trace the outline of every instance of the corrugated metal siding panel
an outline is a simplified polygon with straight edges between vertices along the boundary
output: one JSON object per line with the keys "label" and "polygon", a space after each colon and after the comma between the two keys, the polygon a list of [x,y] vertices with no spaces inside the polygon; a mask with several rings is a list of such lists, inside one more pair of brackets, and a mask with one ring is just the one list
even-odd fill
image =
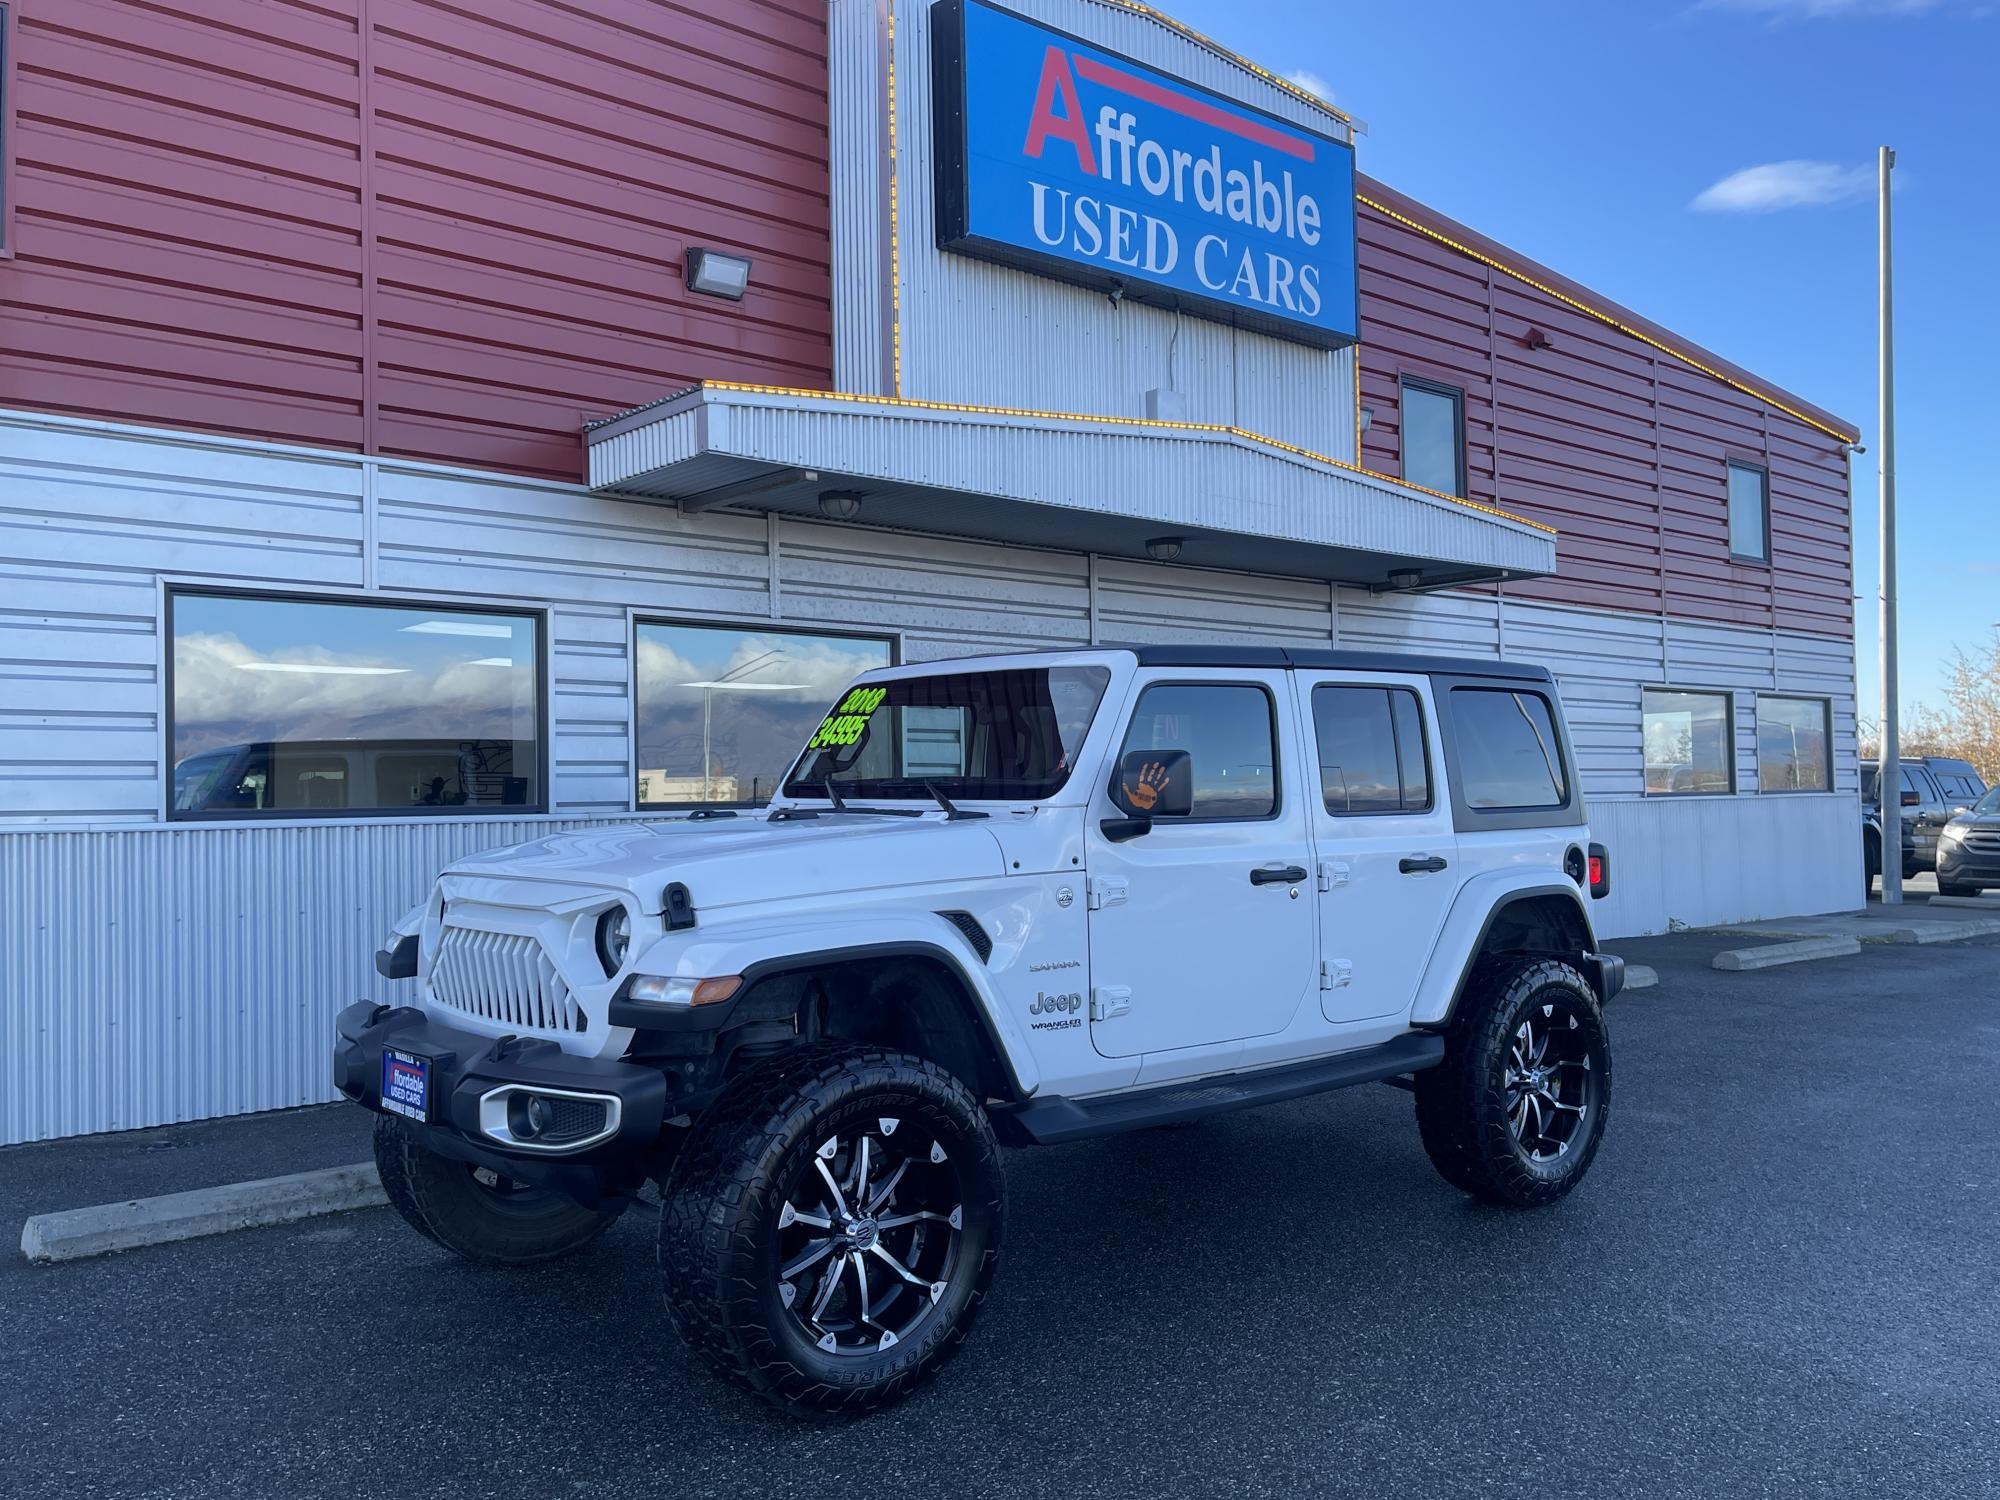
{"label": "corrugated metal siding panel", "polygon": [[[825,13],[813,0],[748,0],[708,12],[627,0],[571,8],[502,0],[467,9],[419,0],[340,0],[310,8],[221,0],[174,15],[134,0],[70,0],[22,7],[17,28],[17,258],[0,262],[0,298],[20,309],[0,357],[0,403],[576,478],[581,469],[579,423],[704,377],[825,385],[832,368]],[[685,292],[680,261],[689,244],[746,252],[756,261],[750,294],[734,305]]]}
{"label": "corrugated metal siding panel", "polygon": [[835,0],[828,6],[832,244],[832,283],[835,387],[840,390],[895,395],[887,232],[889,214],[886,31],[878,0]]}
{"label": "corrugated metal siding panel", "polygon": [[[1612,853],[1613,891],[1592,913],[1600,937],[1652,935],[1681,928],[1858,909],[1865,905],[1858,799],[1851,795],[1664,799],[1600,799],[1590,803],[1591,831]],[[1744,857],[1744,850],[1783,850],[1783,879],[1774,879],[1770,861]]]}
{"label": "corrugated metal siding panel", "polygon": [[332,1099],[328,1062],[333,1015],[355,998],[393,1001],[409,990],[375,976],[371,956],[391,924],[425,895],[441,865],[471,853],[590,823],[574,820],[459,819],[450,821],[0,833],[0,886],[7,894],[8,931],[18,939],[0,945],[0,1144],[307,1104]]}
{"label": "corrugated metal siding panel", "polygon": [[[936,249],[928,0],[895,0],[896,83],[898,91],[903,395],[923,399],[1143,417],[1148,389],[1176,390],[1185,398],[1186,419],[1238,425],[1343,458],[1354,454],[1350,357],[1128,302],[1113,307],[1103,295]],[[1338,123],[1154,21],[1125,9],[1063,0],[1010,0],[1011,9],[1326,134],[1340,134]],[[860,11],[873,10],[872,0],[837,0]],[[857,274],[865,276],[869,258],[856,253]],[[842,217],[843,229],[867,227]]]}
{"label": "corrugated metal siding panel", "polygon": [[[1399,374],[1435,379],[1464,389],[1469,496],[1557,526],[1559,565],[1554,577],[1507,585],[1507,595],[1843,636],[1853,629],[1848,461],[1833,438],[1365,206],[1360,215],[1362,401],[1373,413],[1362,447],[1368,468],[1400,474]],[[1771,478],[1773,568],[1735,565],[1727,555],[1725,456],[1767,463]],[[1522,341],[1531,327],[1547,334],[1552,346],[1531,352]]]}
{"label": "corrugated metal siding panel", "polygon": [[781,518],[779,525],[780,590],[785,616],[865,630],[903,631],[906,659],[917,661],[1003,650],[1088,644],[1089,640],[1088,564],[1083,556]]}

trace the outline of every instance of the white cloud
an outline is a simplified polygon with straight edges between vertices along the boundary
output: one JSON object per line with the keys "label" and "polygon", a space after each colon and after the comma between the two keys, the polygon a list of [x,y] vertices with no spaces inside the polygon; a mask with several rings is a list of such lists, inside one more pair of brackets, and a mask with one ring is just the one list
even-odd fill
{"label": "white cloud", "polygon": [[534,732],[533,674],[525,669],[502,675],[481,662],[449,661],[405,667],[348,659],[322,648],[292,648],[279,661],[264,657],[230,633],[189,633],[176,638],[174,666],[176,757],[226,746],[279,738],[297,740],[436,740],[533,738]]}
{"label": "white cloud", "polygon": [[1806,160],[1791,160],[1754,165],[1723,177],[1694,198],[1689,207],[1700,212],[1762,213],[1792,208],[1824,206],[1864,199],[1876,190],[1876,169],[1870,166]]}
{"label": "white cloud", "polygon": [[1286,81],[1330,104],[1334,101],[1334,92],[1330,83],[1321,75],[1309,69],[1296,69],[1284,75]]}

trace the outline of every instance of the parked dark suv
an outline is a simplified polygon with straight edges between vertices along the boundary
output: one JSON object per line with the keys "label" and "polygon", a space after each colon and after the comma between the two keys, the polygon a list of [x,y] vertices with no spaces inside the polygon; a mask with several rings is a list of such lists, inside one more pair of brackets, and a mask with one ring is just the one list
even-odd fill
{"label": "parked dark suv", "polygon": [[1986,792],[1971,809],[1952,818],[1940,833],[1936,868],[1941,895],[1973,895],[1989,888],[2000,887],[2000,787]]}
{"label": "parked dark suv", "polygon": [[[1948,822],[1986,795],[1987,787],[1979,772],[1968,762],[1944,757],[1910,758],[1900,761],[1903,871],[1905,878],[1938,866],[1940,834]],[[1871,882],[1881,871],[1881,811],[1878,767],[1865,763],[1862,768],[1862,793],[1864,817],[1864,847],[1867,877]]]}

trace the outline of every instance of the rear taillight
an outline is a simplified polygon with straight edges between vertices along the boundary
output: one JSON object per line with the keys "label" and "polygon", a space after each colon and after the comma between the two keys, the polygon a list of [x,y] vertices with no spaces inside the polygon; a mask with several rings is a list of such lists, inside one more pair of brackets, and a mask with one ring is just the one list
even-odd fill
{"label": "rear taillight", "polygon": [[1591,896],[1598,899],[1608,896],[1610,889],[1610,873],[1608,852],[1602,844],[1592,843],[1589,847],[1587,866],[1587,880]]}

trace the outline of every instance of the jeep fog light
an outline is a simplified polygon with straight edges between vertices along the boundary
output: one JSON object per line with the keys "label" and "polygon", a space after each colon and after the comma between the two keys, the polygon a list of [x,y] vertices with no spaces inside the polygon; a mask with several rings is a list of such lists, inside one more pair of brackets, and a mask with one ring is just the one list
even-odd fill
{"label": "jeep fog light", "polygon": [[605,912],[599,919],[596,936],[596,944],[599,957],[607,975],[615,975],[623,966],[629,951],[631,934],[629,916],[622,904]]}
{"label": "jeep fog light", "polygon": [[653,976],[639,976],[632,981],[628,998],[635,1003],[682,1007],[721,1003],[733,997],[741,986],[741,975],[703,978]]}

